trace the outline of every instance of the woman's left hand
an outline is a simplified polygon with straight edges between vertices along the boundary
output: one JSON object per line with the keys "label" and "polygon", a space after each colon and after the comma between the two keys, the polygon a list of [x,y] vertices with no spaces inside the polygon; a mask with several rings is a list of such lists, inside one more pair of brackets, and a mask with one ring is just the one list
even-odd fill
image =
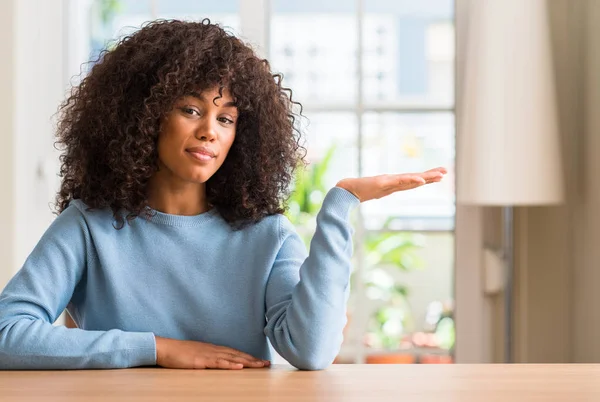
{"label": "woman's left hand", "polygon": [[354,178],[349,178],[341,180],[336,186],[345,189],[353,194],[362,202],[374,199],[378,199],[399,191],[403,191],[413,189],[427,184],[441,181],[447,171],[443,166],[420,173],[394,174],[389,174],[370,177]]}

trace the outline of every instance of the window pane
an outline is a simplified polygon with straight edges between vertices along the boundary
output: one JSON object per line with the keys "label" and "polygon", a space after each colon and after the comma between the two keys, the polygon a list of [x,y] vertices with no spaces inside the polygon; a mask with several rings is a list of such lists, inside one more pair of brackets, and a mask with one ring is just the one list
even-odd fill
{"label": "window pane", "polygon": [[429,230],[452,230],[455,209],[454,172],[455,143],[454,128],[454,118],[452,113],[432,113],[412,114],[390,113],[365,113],[363,121],[363,147],[362,151],[363,175],[368,176],[390,173],[402,173],[423,171],[440,166],[448,167],[449,173],[442,182],[405,192],[397,193],[371,203],[364,203],[365,226],[370,229],[379,229],[391,218],[388,227],[392,229]]}
{"label": "window pane", "polygon": [[[435,356],[449,356],[454,346],[453,282],[454,244],[454,237],[452,233],[425,234],[410,232],[369,232],[365,244],[368,265],[365,273],[366,287],[366,311],[369,316],[369,322],[365,337],[367,348],[367,362],[375,362],[379,354],[385,351],[389,359],[390,351],[395,351],[407,358],[414,358],[416,363],[422,360],[439,360]],[[392,243],[396,247],[389,247]]]}
{"label": "window pane", "polygon": [[[141,27],[143,23],[156,19],[169,19],[200,20],[207,17],[213,22],[218,22],[234,33],[239,29],[239,0],[224,0],[217,2],[205,0],[93,0],[88,2],[72,2],[71,8],[70,35],[69,50],[70,54],[69,67],[71,75],[79,74],[79,65],[90,60],[96,60],[100,52],[116,39],[132,33]],[[84,72],[88,70],[90,66],[85,66]]]}
{"label": "window pane", "polygon": [[329,188],[333,187],[340,180],[346,177],[356,177],[358,173],[357,120],[355,113],[332,113],[315,113],[308,119],[307,136],[307,158],[310,163],[315,163],[323,160],[329,151],[332,155],[324,175],[325,185]]}
{"label": "window pane", "polygon": [[210,0],[156,0],[157,6],[157,12],[160,18],[165,18],[188,19],[199,20],[205,18],[210,18],[212,22],[216,22],[230,26],[234,23],[235,27],[239,26],[239,0],[221,0],[217,2]]}
{"label": "window pane", "polygon": [[325,195],[338,181],[345,177],[356,176],[358,172],[357,125],[356,115],[352,113],[316,113],[310,120],[302,119],[303,125],[303,132],[307,133],[307,159],[309,164],[303,172],[297,172],[296,181],[289,202],[289,210],[287,215],[301,235],[308,247],[316,226],[316,215],[320,209]]}
{"label": "window pane", "polygon": [[406,105],[428,105],[444,107],[452,107],[454,92],[454,45],[453,0],[370,0],[365,2],[363,61],[363,82],[364,100],[368,103],[398,103]]}
{"label": "window pane", "polygon": [[284,73],[284,84],[295,92],[296,99],[313,105],[319,103],[354,104],[356,100],[356,62],[357,40],[356,18],[354,3],[343,0],[321,1],[314,0],[304,1],[274,0],[273,5],[270,38],[270,59],[274,69]]}

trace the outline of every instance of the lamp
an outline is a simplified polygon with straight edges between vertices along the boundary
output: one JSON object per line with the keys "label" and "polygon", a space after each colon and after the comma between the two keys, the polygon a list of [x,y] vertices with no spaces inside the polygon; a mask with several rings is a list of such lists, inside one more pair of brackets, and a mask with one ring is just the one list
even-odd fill
{"label": "lamp", "polygon": [[505,362],[512,362],[512,293],[514,264],[513,207],[557,204],[563,202],[564,192],[552,59],[546,0],[471,0],[468,12],[468,29],[464,63],[463,88],[458,105],[459,136],[457,154],[457,203],[503,207],[503,257],[505,264]]}

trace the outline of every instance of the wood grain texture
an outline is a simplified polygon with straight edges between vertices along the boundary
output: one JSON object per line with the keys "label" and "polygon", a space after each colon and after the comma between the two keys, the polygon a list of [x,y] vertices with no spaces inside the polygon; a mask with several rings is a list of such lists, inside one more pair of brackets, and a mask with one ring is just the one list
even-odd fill
{"label": "wood grain texture", "polygon": [[248,369],[237,371],[199,370],[173,370],[150,368],[96,371],[0,371],[0,398],[3,402],[22,401],[152,401],[166,400],[170,402],[207,400],[214,401],[278,401],[285,402],[308,401],[346,402],[371,401],[424,401],[466,402],[475,401],[545,402],[566,401],[600,401],[600,365],[335,365],[325,371],[315,372],[300,372],[288,366],[275,366],[269,369]]}

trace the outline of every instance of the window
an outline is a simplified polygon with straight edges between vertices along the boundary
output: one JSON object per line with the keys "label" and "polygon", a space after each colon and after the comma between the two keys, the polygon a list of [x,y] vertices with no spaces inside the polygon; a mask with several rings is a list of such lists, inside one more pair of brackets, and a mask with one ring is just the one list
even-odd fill
{"label": "window", "polygon": [[[326,191],[343,177],[417,171],[445,165],[451,172],[444,182],[363,204],[355,217],[355,260],[349,309],[349,322],[339,362],[451,362],[454,342],[453,302],[455,196],[454,181],[455,147],[454,112],[454,2],[450,0],[327,0],[223,0],[216,2],[205,0],[70,0],[69,76],[78,74],[81,63],[94,58],[112,40],[135,30],[144,22],[157,18],[210,19],[251,40],[268,57],[274,70],[284,74],[284,85],[293,89],[293,98],[303,103],[310,168],[320,168],[322,173],[313,183],[313,200],[318,203]],[[300,232],[310,234],[310,224],[299,218],[299,206],[292,204],[291,213]]]}
{"label": "window", "polygon": [[358,175],[367,176],[385,173],[419,171],[439,166],[447,166],[451,174],[441,183],[362,204],[355,223],[355,266],[349,310],[349,322],[339,362],[451,362],[454,342],[453,301],[455,191],[453,178],[455,155],[454,108],[454,2],[446,0],[366,0],[350,2],[342,0],[293,2],[285,0],[272,0],[269,57],[274,69],[283,72],[285,85],[293,89],[295,99],[303,104],[308,122],[308,157],[315,169],[324,170],[323,183],[314,183],[315,187],[331,188],[340,178]]}
{"label": "window", "polygon": [[144,23],[156,19],[170,19],[174,18],[190,20],[196,20],[208,17],[214,22],[218,22],[233,32],[238,32],[240,27],[239,6],[239,0],[221,0],[217,2],[206,0],[71,0],[68,2],[69,26],[68,62],[69,77],[79,75],[80,69],[85,73],[89,67],[87,62],[97,60],[100,51],[109,46],[117,39],[135,31]]}

